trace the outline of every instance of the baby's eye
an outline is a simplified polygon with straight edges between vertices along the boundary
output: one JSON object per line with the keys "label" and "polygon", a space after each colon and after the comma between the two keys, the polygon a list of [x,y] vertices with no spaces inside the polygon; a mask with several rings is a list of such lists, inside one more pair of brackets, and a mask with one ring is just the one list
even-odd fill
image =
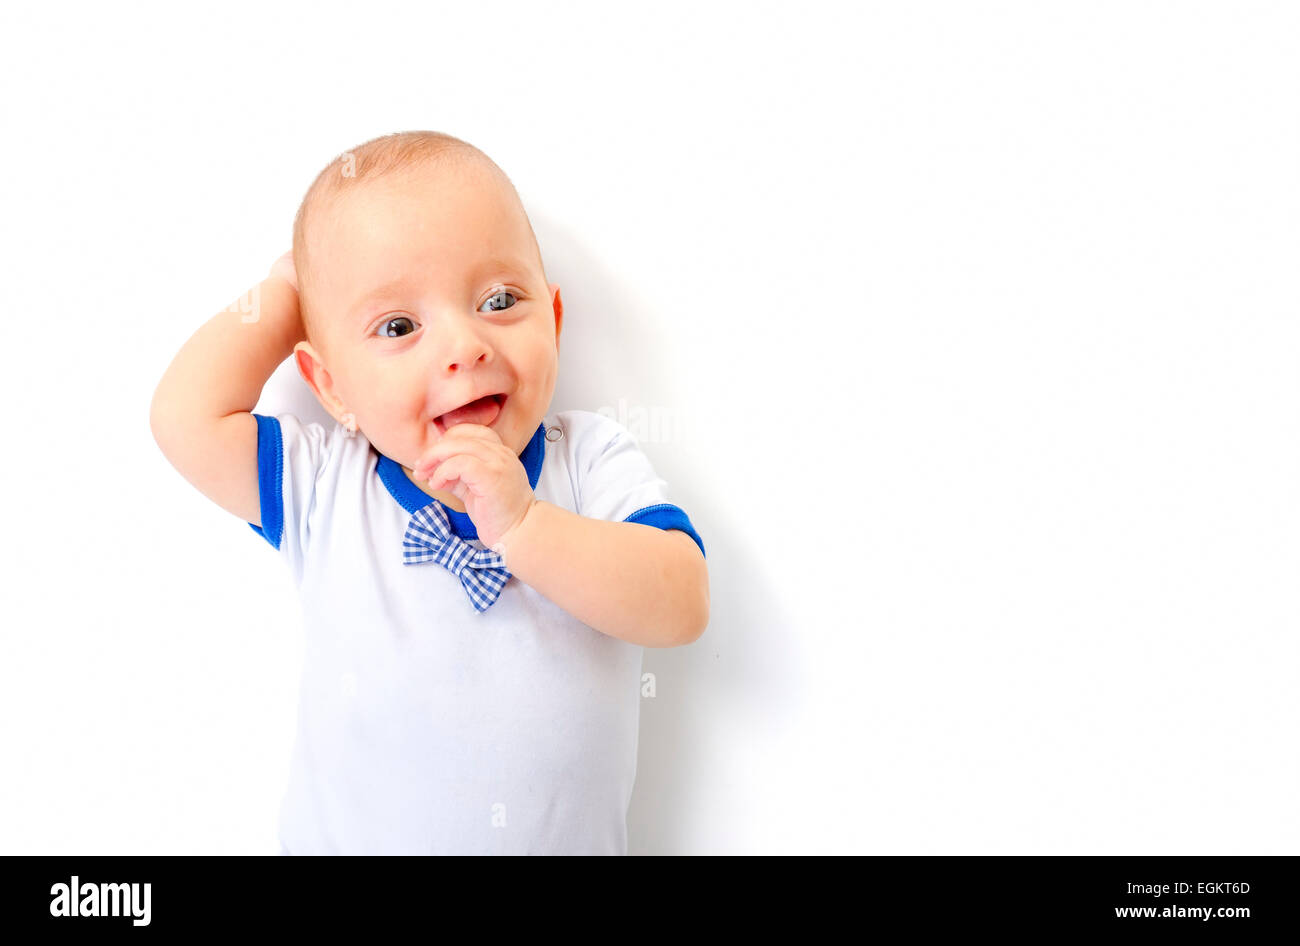
{"label": "baby's eye", "polygon": [[[376,334],[389,337],[400,337],[414,331],[414,324],[410,318],[405,316],[397,316],[382,322],[377,328]],[[400,327],[403,322],[408,327],[404,330]]]}
{"label": "baby's eye", "polygon": [[[507,296],[512,299],[516,299],[513,293],[506,290],[500,290],[492,295],[483,305],[487,305],[493,301],[503,296]],[[512,307],[514,303],[513,302],[509,305],[505,305],[497,307],[493,307],[490,311],[500,311]]]}

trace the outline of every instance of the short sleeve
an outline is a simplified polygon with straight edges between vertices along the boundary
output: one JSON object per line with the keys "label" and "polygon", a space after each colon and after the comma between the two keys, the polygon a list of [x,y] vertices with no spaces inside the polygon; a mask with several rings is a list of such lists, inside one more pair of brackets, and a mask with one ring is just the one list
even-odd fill
{"label": "short sleeve", "polygon": [[666,481],[657,474],[648,458],[626,427],[611,418],[589,412],[574,412],[585,415],[585,423],[571,425],[579,441],[573,446],[578,475],[577,490],[580,515],[601,520],[636,522],[667,530],[678,530],[688,533],[705,555],[704,544],[685,511],[672,501]]}
{"label": "short sleeve", "polygon": [[249,525],[300,572],[309,537],[310,516],[316,500],[316,483],[330,455],[335,432],[318,423],[305,423],[290,413],[270,416],[253,413],[259,427],[257,452],[261,526]]}

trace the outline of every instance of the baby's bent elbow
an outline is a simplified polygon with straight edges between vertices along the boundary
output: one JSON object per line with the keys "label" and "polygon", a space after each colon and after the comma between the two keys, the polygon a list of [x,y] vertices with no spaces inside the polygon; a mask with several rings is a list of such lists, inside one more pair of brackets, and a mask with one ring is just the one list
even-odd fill
{"label": "baby's bent elbow", "polygon": [[[683,609],[685,616],[682,629],[677,636],[676,647],[692,643],[700,638],[707,627],[710,616],[709,586],[707,568],[701,558],[693,566],[692,576],[687,585],[690,591]],[[693,553],[698,557],[698,549],[692,548]]]}

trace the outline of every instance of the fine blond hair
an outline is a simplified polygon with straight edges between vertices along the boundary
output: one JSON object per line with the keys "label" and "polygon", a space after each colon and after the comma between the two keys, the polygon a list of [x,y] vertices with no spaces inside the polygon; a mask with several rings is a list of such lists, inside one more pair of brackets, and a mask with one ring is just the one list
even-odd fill
{"label": "fine blond hair", "polygon": [[[304,195],[294,219],[292,245],[293,260],[297,278],[301,313],[308,337],[315,340],[316,304],[311,288],[317,275],[313,269],[308,237],[309,229],[340,197],[361,186],[395,172],[424,165],[482,168],[497,176],[518,204],[526,222],[527,215],[509,177],[485,152],[460,138],[438,131],[420,130],[394,133],[376,137],[343,152],[321,169]],[[540,249],[529,221],[528,226],[539,266],[542,267]]]}

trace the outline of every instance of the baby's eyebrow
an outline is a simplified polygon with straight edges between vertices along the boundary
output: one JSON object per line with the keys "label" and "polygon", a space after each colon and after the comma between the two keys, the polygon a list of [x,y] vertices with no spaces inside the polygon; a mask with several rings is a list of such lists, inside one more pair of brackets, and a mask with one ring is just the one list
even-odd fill
{"label": "baby's eyebrow", "polygon": [[[503,257],[493,256],[482,260],[470,270],[467,279],[471,281],[491,276],[495,277],[519,275],[525,273],[527,269],[514,260]],[[409,289],[408,280],[401,277],[363,292],[352,304],[351,309],[356,318],[363,318],[368,305],[379,300],[396,296]]]}
{"label": "baby's eyebrow", "polygon": [[407,283],[405,279],[396,279],[366,291],[352,303],[351,309],[355,312],[363,312],[366,305],[380,299],[396,295],[406,289]]}

